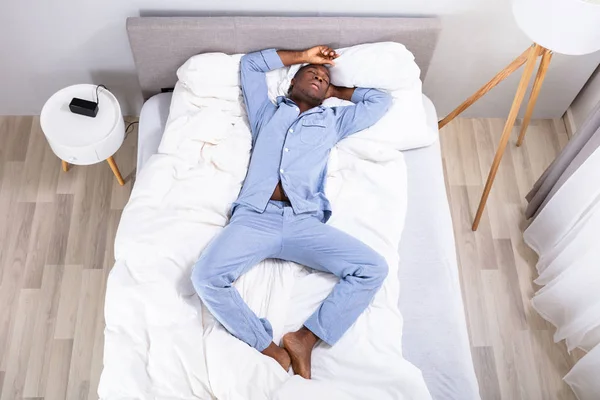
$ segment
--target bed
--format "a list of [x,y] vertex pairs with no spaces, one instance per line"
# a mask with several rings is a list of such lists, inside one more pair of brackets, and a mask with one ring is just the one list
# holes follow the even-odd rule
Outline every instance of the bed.
[[[405,358],[421,370],[429,391],[434,399],[479,399],[479,394],[471,357],[459,283],[451,221],[444,183],[439,144],[437,140],[432,146],[403,152],[407,167],[408,202],[405,226],[399,248],[401,262],[398,275],[402,287],[398,306],[404,317],[402,346]],[[437,38],[439,24],[436,19],[422,18],[413,19],[377,18],[356,19],[352,18],[327,18],[327,24],[320,18],[135,18],[128,20],[128,30],[140,81],[145,97],[150,99],[144,104],[140,117],[138,156],[138,174],[142,171],[149,157],[157,151],[168,116],[171,93],[155,94],[162,89],[172,87],[174,83],[174,72],[185,59],[195,53],[218,50],[231,53],[266,47],[303,47],[323,41],[335,47],[371,41],[391,40],[405,43],[413,53],[424,78]],[[423,103],[427,113],[429,127],[437,133],[437,117],[433,104],[423,95]],[[297,31],[286,37],[270,36],[266,40],[264,32],[291,26],[292,22]],[[177,46],[172,46],[169,40],[171,34],[183,39]],[[220,42],[229,36],[237,39]],[[194,40],[208,37],[208,41]]]

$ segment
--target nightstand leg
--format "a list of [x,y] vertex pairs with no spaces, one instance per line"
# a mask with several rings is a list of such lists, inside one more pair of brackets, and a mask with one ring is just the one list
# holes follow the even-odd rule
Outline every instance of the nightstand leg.
[[63,160],[61,160],[62,162],[62,169],[64,172],[68,172],[69,166],[68,162],[67,162]]
[[110,166],[110,167],[118,181],[121,186],[123,186],[125,182],[124,181],[116,164],[112,156],[108,158],[107,161]]

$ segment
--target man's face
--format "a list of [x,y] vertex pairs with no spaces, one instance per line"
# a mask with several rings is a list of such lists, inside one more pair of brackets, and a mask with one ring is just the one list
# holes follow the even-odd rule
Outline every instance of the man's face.
[[315,65],[311,64],[304,67],[297,72],[291,83],[293,85],[292,94],[320,104],[326,98],[326,94],[330,83],[330,78],[328,69],[322,65]]

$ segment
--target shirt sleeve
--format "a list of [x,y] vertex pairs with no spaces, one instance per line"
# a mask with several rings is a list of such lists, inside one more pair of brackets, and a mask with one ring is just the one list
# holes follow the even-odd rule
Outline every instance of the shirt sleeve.
[[241,59],[240,68],[240,77],[243,96],[254,141],[261,125],[262,117],[269,108],[275,108],[274,104],[269,101],[266,80],[266,72],[275,69],[283,67],[283,64],[275,49],[268,49],[266,50],[245,54]]
[[379,90],[366,88],[356,88],[352,96],[351,101],[356,104],[351,106],[333,107],[334,114],[336,119],[336,126],[338,134],[338,141],[352,134],[367,128],[371,126],[375,123],[384,115],[391,105],[392,100],[390,95]]

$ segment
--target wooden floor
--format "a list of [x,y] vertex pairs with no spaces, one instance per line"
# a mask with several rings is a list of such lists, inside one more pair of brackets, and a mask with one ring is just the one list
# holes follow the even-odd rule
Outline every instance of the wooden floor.
[[66,173],[62,172],[60,160],[52,153],[40,129],[38,117],[0,117],[0,391],[0,399],[97,399],[96,391],[102,366],[103,346],[103,303],[106,279],[113,262],[113,241],[122,210],[130,194],[136,155],[136,132],[130,135],[114,158],[127,182],[124,187],[120,187],[106,162],[90,166],[74,166]]
[[535,268],[537,255],[524,244],[522,233],[527,224],[523,216],[526,204],[525,196],[538,178],[568,141],[565,126],[561,119],[531,121],[524,144],[519,148],[515,146],[520,125],[516,125],[505,153],[477,233],[470,229],[504,123],[504,119],[457,119],[440,131],[446,182],[451,209],[459,261],[462,288],[473,359],[483,399],[530,400],[576,399],[562,378],[582,354],[568,355],[564,343],[555,344],[552,338],[555,329],[533,310],[530,300],[534,292],[540,288],[531,282],[537,275]]
[[[103,342],[103,303],[106,279],[113,262],[113,241],[122,210],[130,193],[135,165],[137,132],[130,134],[115,159],[127,183],[121,188],[106,163],[83,167],[76,166],[66,173],[61,172],[60,160],[53,155],[40,130],[38,117],[0,117],[0,399],[95,399],[102,364]],[[521,149],[509,145],[478,232],[470,232],[471,222],[503,123],[495,119],[457,119],[442,130],[444,162],[460,261],[462,285],[473,355],[483,399],[531,400],[538,399],[573,399],[573,395],[561,379],[577,357],[567,354],[564,344],[553,344],[553,329],[532,310],[529,301],[534,291],[535,255],[522,241],[524,196],[536,178],[552,160],[567,139],[562,121],[533,121],[524,145]]]

